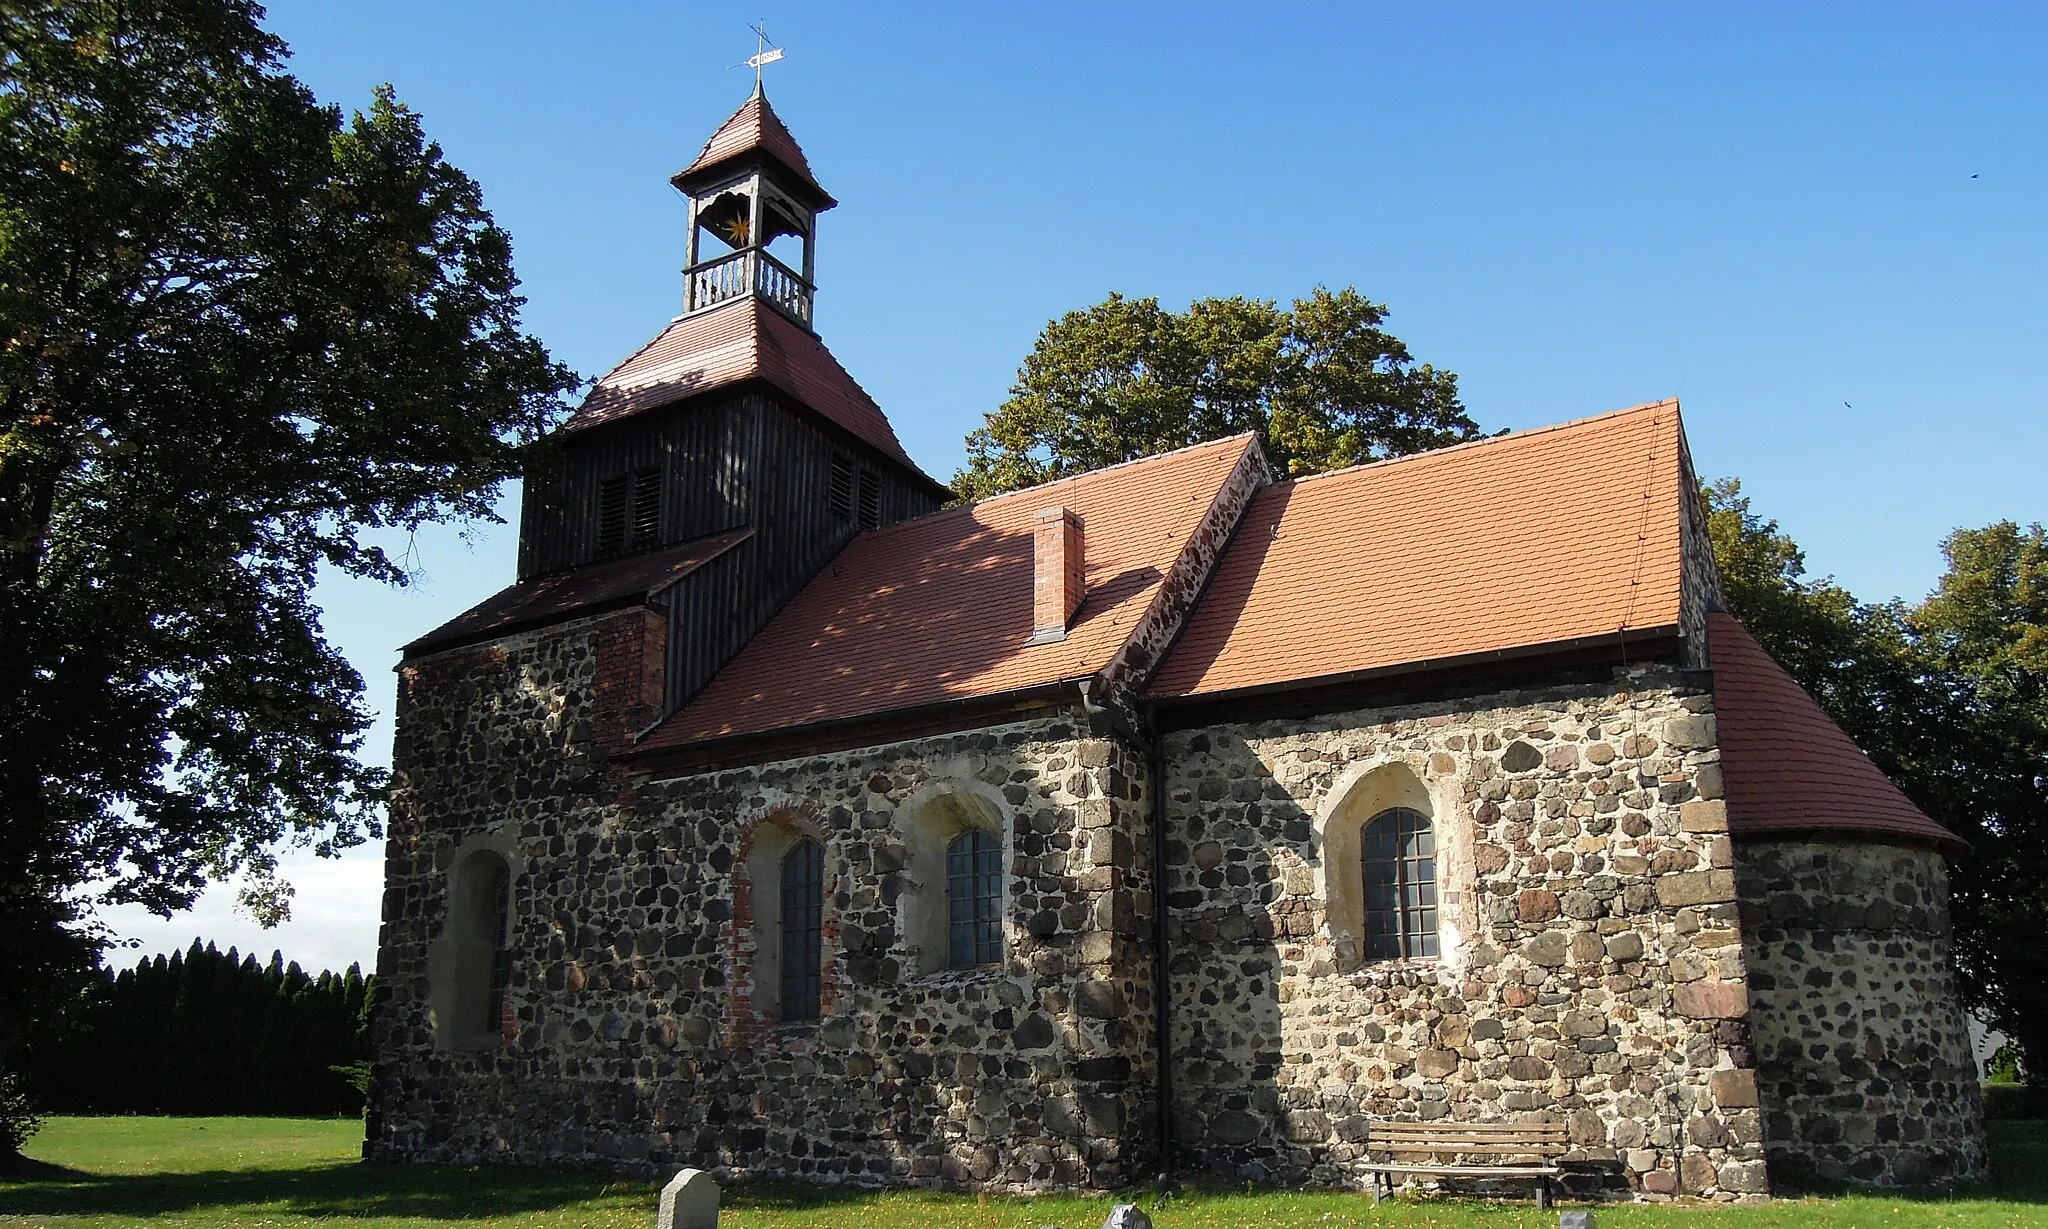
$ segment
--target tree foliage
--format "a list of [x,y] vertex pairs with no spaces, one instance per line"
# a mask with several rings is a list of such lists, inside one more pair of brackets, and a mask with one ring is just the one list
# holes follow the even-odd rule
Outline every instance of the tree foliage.
[[1961,757],[1958,790],[1974,849],[1952,874],[1959,968],[1966,997],[1983,1018],[2019,1045],[2031,1083],[2048,1090],[2048,941],[2048,846],[2048,538],[2042,527],[2004,521],[1984,528],[1959,530],[1943,544],[1948,566],[1937,590],[1911,613],[1919,647],[1964,698],[1969,755]]
[[1918,806],[1970,842],[1973,850],[1950,869],[1959,986],[1968,1007],[2018,1044],[2032,1080],[2048,1084],[2048,881],[2040,873],[2048,863],[2048,544],[2039,525],[2023,529],[2010,522],[1957,531],[1943,544],[1948,565],[1936,591],[1920,604],[1864,604],[1827,579],[1807,579],[1803,554],[1777,524],[1756,514],[1737,482],[1723,481],[1708,490],[1710,528],[1727,603],[1766,647]]
[[23,0],[0,6],[0,968],[28,971],[0,1005],[0,1047],[59,999],[60,975],[89,966],[94,939],[75,906],[77,889],[166,912],[187,905],[210,877],[247,876],[258,911],[281,912],[286,890],[269,881],[275,842],[290,836],[329,850],[372,832],[382,779],[355,756],[367,724],[359,677],[324,638],[311,591],[318,570],[400,583],[405,571],[365,534],[490,513],[494,489],[559,413],[575,378],[522,330],[508,239],[485,208],[477,185],[449,163],[387,87],[348,120],[280,69],[284,46],[259,28],[260,8],[244,0]]
[[28,1088],[49,1112],[78,1114],[323,1115],[360,1112],[363,1097],[350,1072],[371,1057],[365,1014],[375,986],[354,964],[346,972],[309,974],[274,951],[268,963],[195,940],[188,951],[142,960],[133,969],[103,971],[89,981],[80,1009],[63,1028],[33,1032],[22,1047]]
[[1474,439],[1480,432],[1459,401],[1455,374],[1415,362],[1404,343],[1381,327],[1387,311],[1350,288],[1335,292],[1320,288],[1284,309],[1269,301],[1238,297],[1198,299],[1184,313],[1163,309],[1156,298],[1127,299],[1119,294],[1048,323],[1025,359],[1007,401],[967,438],[969,465],[954,478],[955,493],[970,500],[1245,431],[1257,432],[1279,472],[1290,475],[1317,472]]

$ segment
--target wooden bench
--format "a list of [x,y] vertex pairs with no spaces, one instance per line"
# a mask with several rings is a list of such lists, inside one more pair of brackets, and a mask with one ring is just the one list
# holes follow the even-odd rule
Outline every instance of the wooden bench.
[[1368,1164],[1361,1168],[1372,1177],[1373,1202],[1392,1192],[1396,1173],[1477,1178],[1533,1178],[1538,1208],[1548,1209],[1551,1181],[1562,1173],[1555,1161],[1568,1150],[1567,1127],[1561,1123],[1476,1123],[1441,1120],[1430,1122],[1402,1122],[1374,1119],[1368,1123]]

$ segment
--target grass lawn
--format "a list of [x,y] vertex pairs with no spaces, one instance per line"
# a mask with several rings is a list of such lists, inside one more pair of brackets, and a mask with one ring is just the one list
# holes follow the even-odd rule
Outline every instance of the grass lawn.
[[[564,1229],[644,1229],[652,1223],[657,1184],[572,1171],[479,1167],[365,1165],[356,1161],[360,1122],[285,1119],[55,1118],[30,1143],[28,1154],[51,1169],[33,1178],[0,1179],[0,1224],[75,1229],[121,1226],[292,1227],[345,1223],[355,1229],[420,1229],[451,1224]],[[1753,1207],[1623,1205],[1598,1209],[1600,1229],[1649,1229],[1656,1226],[1830,1229],[2007,1229],[2048,1226],[2048,1122],[1993,1122],[1997,1180],[1989,1187],[1950,1195],[1809,1197]],[[1115,1201],[1108,1198],[989,1199],[922,1192],[864,1194],[779,1184],[728,1190],[721,1224],[756,1229],[938,1229],[1096,1229]],[[1394,1200],[1375,1209],[1363,1195],[1193,1193],[1151,1213],[1160,1229],[1369,1225],[1493,1229],[1550,1229],[1558,1220],[1525,1204]]]

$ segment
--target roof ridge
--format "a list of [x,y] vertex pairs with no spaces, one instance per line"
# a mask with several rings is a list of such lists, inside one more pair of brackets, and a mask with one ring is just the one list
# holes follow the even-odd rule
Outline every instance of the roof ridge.
[[1245,431],[1231,435],[1185,445],[1172,449],[1110,464],[1076,474],[1068,475],[1014,491],[1002,492],[974,502],[981,504],[1014,497],[1086,478],[1090,478],[1122,469],[1153,462],[1181,454],[1245,439],[1256,439],[1256,431]]
[[965,514],[999,501],[1011,500],[1052,487],[1092,478],[1126,468],[1158,462],[1175,456],[1242,440],[1256,438],[1256,432],[1246,431],[1234,435],[1182,446],[1165,452],[1150,454],[1011,491],[1000,492],[971,502],[951,506],[923,515],[864,532],[859,537],[885,534],[904,526],[928,524],[937,518]]
[[1678,411],[1679,401],[1674,397],[1603,412],[1567,421],[1507,432],[1402,456],[1384,458],[1347,467],[1284,479],[1274,486],[1299,485],[1323,479],[1339,477],[1365,470],[1418,462],[1496,444],[1579,428],[1599,422],[1666,408]]

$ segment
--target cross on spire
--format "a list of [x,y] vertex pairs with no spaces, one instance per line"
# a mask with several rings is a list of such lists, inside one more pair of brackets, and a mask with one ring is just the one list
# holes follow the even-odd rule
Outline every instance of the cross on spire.
[[748,26],[757,36],[757,53],[736,67],[752,67],[756,74],[755,95],[763,94],[762,75],[764,67],[783,58],[785,50],[773,44],[765,32],[765,17],[756,23],[752,23]]

